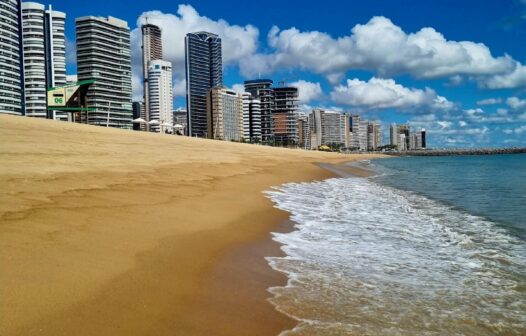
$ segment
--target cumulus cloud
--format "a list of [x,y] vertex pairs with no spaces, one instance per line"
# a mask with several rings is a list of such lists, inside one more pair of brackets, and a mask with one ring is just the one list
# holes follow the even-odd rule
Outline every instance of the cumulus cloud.
[[258,48],[259,30],[251,24],[245,26],[233,25],[222,19],[214,20],[201,15],[191,5],[179,5],[176,14],[164,13],[160,11],[150,11],[142,13],[137,20],[137,27],[131,33],[131,38],[134,84],[139,85],[139,89],[134,86],[134,92],[137,90],[142,91],[142,57],[141,53],[142,37],[140,26],[146,22],[157,25],[162,29],[163,51],[163,58],[171,62],[173,66],[174,84],[175,89],[174,96],[184,95],[185,61],[184,38],[187,33],[199,31],[207,31],[215,33],[222,38],[223,62],[224,66],[236,65],[243,59],[255,54]]
[[331,93],[331,98],[335,103],[355,107],[363,107],[369,109],[383,109],[394,108],[403,111],[416,111],[423,110],[423,112],[431,110],[448,110],[454,108],[454,104],[441,96],[437,95],[435,91],[429,88],[422,89],[408,88],[397,83],[392,79],[385,79],[373,77],[368,81],[364,81],[357,79],[348,79],[345,85],[337,85]]
[[514,110],[521,110],[525,108],[526,108],[526,99],[524,100],[522,100],[517,97],[509,97],[506,101],[507,105]]
[[480,106],[490,105],[499,104],[503,101],[502,100],[501,98],[487,98],[489,99],[478,100],[476,104]]
[[316,83],[303,80],[300,80],[296,82],[290,83],[290,86],[298,88],[299,96],[300,103],[306,104],[313,100],[319,99],[323,97],[322,89],[320,83]]
[[237,83],[232,86],[232,90],[238,93],[244,93],[245,91],[245,89],[244,84],[241,84]]
[[479,80],[481,86],[491,89],[509,89],[521,87],[526,87],[526,67],[518,62],[515,62],[515,66],[513,71],[502,74],[496,75],[486,79],[483,78]]
[[[242,72],[249,75],[254,75],[262,72],[269,73],[278,68],[297,68],[314,72],[325,76],[333,83],[337,83],[348,70],[357,69],[373,71],[382,76],[391,76],[399,74],[409,74],[417,78],[431,78],[448,77],[458,83],[466,76],[480,80],[480,84],[491,88],[503,85],[505,81],[519,85],[526,79],[526,74],[522,73],[522,65],[507,55],[494,57],[488,47],[483,44],[469,41],[449,41],[439,32],[432,28],[424,28],[414,33],[407,33],[386,17],[376,16],[365,24],[359,24],[353,27],[350,35],[335,38],[326,33],[317,31],[301,31],[296,28],[281,30],[275,26],[268,32],[267,43],[274,50],[270,53],[251,56],[258,66],[251,68],[253,62],[240,64]],[[507,76],[512,76],[514,80],[506,80]]]

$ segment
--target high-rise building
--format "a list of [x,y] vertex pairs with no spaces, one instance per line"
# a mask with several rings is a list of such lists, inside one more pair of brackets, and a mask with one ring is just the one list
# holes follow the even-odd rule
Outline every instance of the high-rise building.
[[415,132],[410,135],[409,148],[411,150],[418,150],[425,149],[426,147],[426,133],[425,129],[423,129],[419,132]]
[[131,100],[132,96],[131,77],[130,31],[127,22],[110,16],[109,18],[90,16],[76,18],[76,35],[78,80],[83,81],[92,79],[96,82],[89,87],[87,95],[87,106],[95,109],[87,114],[87,123],[97,125],[132,129],[132,111]]
[[149,83],[148,78],[149,66],[149,62],[153,60],[159,60],[163,59],[162,37],[161,30],[158,26],[151,24],[145,24],[141,26],[142,36],[142,50],[143,72],[143,84],[145,108],[144,113],[141,117],[147,121],[150,121],[150,116],[149,107],[150,103],[149,94]]
[[207,111],[207,96],[211,88],[217,87],[221,87],[223,83],[222,68],[222,45],[221,38],[217,35],[207,32],[188,33],[185,38],[186,74],[186,96],[188,116],[188,132],[189,136],[207,137],[209,123]]
[[66,85],[66,73],[65,26],[65,13],[52,10],[51,6],[46,10],[44,5],[34,2],[23,2],[21,6],[22,12],[22,35],[24,74],[25,102],[25,116],[67,120],[67,112],[47,111],[47,89],[51,87]]
[[[390,125],[390,143],[392,146],[396,146],[399,150],[406,150],[411,147],[410,146],[410,126],[408,125],[398,125],[394,123]],[[403,144],[399,143],[400,139],[400,134],[404,134],[404,139],[405,143]]]
[[253,98],[251,94],[247,92],[242,93],[243,101],[243,136],[244,140],[253,143],[257,143],[261,142],[261,104],[259,99]]
[[367,134],[367,150],[372,151],[376,150],[377,148],[381,146],[381,127],[379,123],[375,122],[370,122],[368,123]]
[[310,149],[310,136],[309,117],[305,115],[300,115],[298,118],[298,146],[303,149]]
[[298,98],[299,92],[297,87],[278,87],[274,89],[274,101],[275,105],[272,117],[273,117],[274,128],[273,130],[275,143],[281,144],[285,146],[292,145],[297,145],[298,141],[298,125],[297,121],[298,115]]
[[269,79],[260,79],[256,80],[244,81],[245,91],[251,94],[253,98],[260,100],[261,122],[261,141],[265,144],[272,143],[274,139],[273,134],[274,125],[272,116],[275,108],[274,98],[273,81]]
[[149,98],[149,113],[151,121],[156,120],[161,124],[151,126],[151,129],[156,132],[167,130],[164,128],[170,125],[169,131],[172,130],[171,126],[173,126],[173,99],[172,76],[172,67],[171,62],[160,60],[153,60],[149,62],[148,78]]
[[215,87],[210,90],[207,99],[208,121],[208,128],[207,133],[209,138],[216,139],[240,141],[244,134],[243,115],[243,95],[232,90],[219,87]]
[[3,0],[0,6],[0,89],[0,113],[4,113],[16,115],[21,115],[24,113],[23,104],[23,82],[21,28],[21,4],[20,0]]
[[[142,117],[144,108],[144,103],[139,101],[135,101],[133,102],[132,103],[132,111],[133,119],[137,119]],[[139,123],[133,123],[133,130],[141,130],[141,124]]]
[[345,142],[345,116],[341,112],[335,111],[331,111],[320,109],[314,109],[311,114],[310,122],[311,142],[311,148],[314,149],[324,145],[332,145],[343,146]]

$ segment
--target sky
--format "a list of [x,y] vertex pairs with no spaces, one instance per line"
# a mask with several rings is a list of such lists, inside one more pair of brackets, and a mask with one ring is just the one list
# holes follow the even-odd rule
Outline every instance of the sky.
[[47,1],[53,8],[67,13],[68,74],[75,74],[75,18],[84,15],[113,16],[127,21],[131,29],[134,100],[142,97],[140,24],[146,21],[161,26],[163,33],[164,58],[173,63],[175,107],[185,107],[184,56],[184,37],[186,33],[205,30],[221,35],[223,43],[224,85],[241,91],[244,79],[271,78],[278,85],[282,82],[300,87],[301,110],[307,112],[313,108],[323,108],[360,114],[365,119],[381,121],[384,131],[384,142],[388,141],[389,123],[409,123],[414,130],[426,128],[429,147],[526,147],[526,0],[397,0],[364,0],[285,1],[267,0],[263,3],[232,0],[215,1],[201,0],[186,2],[152,0],[146,1],[102,0],[81,1],[61,0]]

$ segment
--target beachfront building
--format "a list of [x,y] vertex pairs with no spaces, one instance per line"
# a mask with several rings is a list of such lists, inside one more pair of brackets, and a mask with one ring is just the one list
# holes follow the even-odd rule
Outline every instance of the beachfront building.
[[76,18],[76,35],[78,80],[83,81],[92,79],[96,82],[89,87],[87,95],[87,103],[90,108],[94,108],[94,111],[90,111],[87,116],[87,124],[132,129],[132,109],[131,100],[132,96],[131,77],[130,31],[127,22],[110,16],[109,18],[90,16]]
[[210,89],[207,98],[208,125],[206,134],[212,139],[218,139],[232,141],[240,141],[244,135],[243,114],[243,94],[221,87],[215,87]]
[[[410,126],[406,124],[400,125],[393,123],[390,127],[390,144],[397,147],[397,149],[401,151],[410,148]],[[405,136],[403,138],[405,142],[404,143],[400,143],[401,136],[400,138],[401,133]]]
[[251,94],[254,99],[258,99],[260,102],[261,128],[261,139],[262,143],[267,144],[273,143],[274,138],[273,135],[274,126],[272,118],[275,106],[274,99],[273,81],[269,79],[258,79],[256,80],[250,80],[244,82],[245,91]]
[[261,142],[261,104],[260,100],[255,98],[248,92],[242,93],[243,101],[243,139],[251,143],[257,143]]
[[182,135],[186,134],[187,120],[187,110],[180,107],[179,108],[173,111],[173,120],[175,128],[176,133]]
[[[136,101],[132,102],[132,117],[134,120],[142,117],[144,113],[144,102],[139,101]],[[141,130],[141,126],[143,126],[139,123],[133,123],[133,130]]]
[[148,63],[149,67],[148,73],[149,105],[148,111],[149,111],[150,122],[158,121],[149,128],[155,132],[164,132],[173,130],[173,98],[172,75],[172,66],[171,62],[160,60],[153,60]]
[[359,135],[360,127],[359,127],[361,119],[359,115],[352,115],[349,117],[349,127],[350,131],[349,138],[349,144],[347,147],[355,149],[359,149],[360,147],[360,137]]
[[367,134],[367,150],[372,151],[374,151],[378,149],[381,145],[382,138],[381,135],[381,127],[379,123],[377,122],[370,122],[368,123]]
[[311,114],[309,120],[310,121],[309,128],[311,136],[310,137],[311,140],[310,145],[311,149],[316,149],[323,145],[337,147],[343,146],[345,142],[345,115],[340,112],[320,109],[314,109]]
[[303,114],[298,116],[298,147],[302,148],[303,149],[310,149],[310,136],[309,117]]
[[[155,60],[163,60],[162,35],[161,30],[158,26],[151,24],[145,24],[141,26],[142,38],[142,56],[143,78],[143,98],[145,108],[144,113],[141,117],[146,121],[150,121],[150,113],[149,82],[148,78],[149,74],[149,62]],[[143,129],[148,126],[142,126]]]
[[20,115],[24,114],[23,107],[23,80],[22,57],[22,52],[20,35],[21,31],[20,13],[21,9],[21,4],[19,0],[3,0],[0,6],[0,37],[0,113],[16,115]]
[[298,144],[298,103],[299,91],[297,87],[278,87],[273,89],[274,93],[274,110],[272,116],[274,126],[273,131],[274,139],[274,143],[286,146],[293,146]]
[[51,6],[46,10],[44,5],[36,2],[22,2],[21,7],[21,20],[23,28],[22,33],[24,80],[24,103],[26,116],[64,120],[68,119],[67,112],[47,111],[47,88],[66,85],[66,61],[65,38],[65,13],[53,10]]
[[420,132],[416,132],[411,134],[410,136],[409,147],[410,150],[418,150],[425,149],[426,147],[426,132],[423,128]]
[[212,137],[208,133],[210,122],[208,118],[209,114],[207,111],[207,96],[211,89],[217,87],[222,87],[223,83],[222,64],[222,43],[221,39],[218,35],[207,32],[197,32],[187,34],[185,38],[186,76],[186,98],[188,117],[188,133],[190,136],[205,137]]

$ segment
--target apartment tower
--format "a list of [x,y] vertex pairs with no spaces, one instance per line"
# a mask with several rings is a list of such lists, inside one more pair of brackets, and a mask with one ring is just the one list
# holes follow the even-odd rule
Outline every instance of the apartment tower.
[[149,90],[149,79],[148,75],[149,69],[149,62],[155,60],[163,60],[162,37],[161,29],[157,26],[152,24],[145,24],[141,26],[142,36],[142,50],[143,72],[143,84],[145,109],[143,115],[140,116],[147,121],[150,121],[149,103],[150,105]]
[[274,98],[273,81],[269,79],[260,79],[256,80],[244,81],[245,91],[251,94],[253,98],[260,100],[261,126],[261,141],[265,144],[272,143],[274,139],[273,134],[274,125],[272,116],[274,111],[275,105]]
[[[153,60],[149,62],[148,78],[149,98],[149,112],[151,120],[157,120],[160,125],[155,125],[151,126],[151,129],[156,132],[167,130],[172,130],[171,126],[173,126],[173,99],[172,76],[172,67],[171,62],[160,60]],[[170,129],[165,128],[170,126]]]
[[24,113],[23,108],[23,82],[21,36],[21,24],[20,20],[21,2],[16,0],[3,0],[0,6],[0,37],[0,113],[4,113],[16,115],[21,115]]
[[209,123],[207,109],[207,96],[211,88],[222,87],[223,83],[222,64],[222,42],[220,36],[207,32],[196,32],[187,34],[185,38],[186,74],[186,98],[188,118],[188,135],[200,137],[210,137],[208,130]]
[[47,111],[47,89],[51,87],[66,85],[66,61],[65,38],[65,13],[52,10],[51,6],[46,10],[44,5],[34,2],[24,2],[21,4],[22,14],[21,20],[23,25],[22,38],[23,52],[25,111],[26,116],[33,117],[67,120],[67,112]]
[[297,122],[298,116],[298,96],[299,92],[297,87],[278,87],[273,89],[274,91],[274,101],[275,105],[272,117],[273,117],[274,129],[274,136],[275,142],[285,146],[298,145],[298,126]]
[[131,75],[130,31],[127,22],[110,16],[109,18],[90,16],[76,18],[77,58],[78,80],[82,81],[92,79],[96,82],[90,86],[87,95],[87,102],[89,107],[95,109],[86,114],[86,122],[95,125],[132,129],[132,111],[131,100],[132,96]]
[[208,125],[207,134],[210,139],[215,139],[240,141],[244,134],[243,116],[244,112],[243,107],[243,95],[227,88],[217,87],[210,89],[207,99]]

